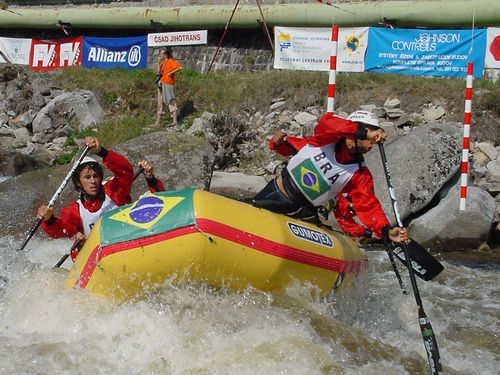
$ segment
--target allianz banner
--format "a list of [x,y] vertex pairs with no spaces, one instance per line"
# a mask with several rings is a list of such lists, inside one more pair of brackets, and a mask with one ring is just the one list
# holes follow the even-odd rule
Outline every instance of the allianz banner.
[[87,37],[83,37],[83,51],[82,66],[89,68],[95,68],[108,69],[115,68],[132,69],[147,68],[147,36],[138,36],[140,37],[116,38],[109,38]]
[[366,71],[387,73],[434,76],[466,76],[468,62],[474,62],[474,77],[481,77],[483,73],[486,38],[486,29],[466,30],[438,30],[404,29],[370,28],[369,33],[370,44],[368,46],[365,64]]

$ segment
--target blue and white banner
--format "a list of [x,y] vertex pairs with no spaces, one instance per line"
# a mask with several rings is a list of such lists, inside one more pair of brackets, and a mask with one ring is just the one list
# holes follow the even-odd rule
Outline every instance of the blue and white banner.
[[[275,35],[275,51],[274,68],[283,69],[321,71],[329,71],[330,67],[330,57],[332,53],[332,28],[305,28],[276,26],[274,29]],[[340,28],[339,33],[337,51],[337,71],[343,72],[352,71],[362,72],[364,69],[364,60],[365,52],[368,40],[368,27],[358,27],[356,28]]]
[[369,43],[365,63],[365,71],[414,75],[441,76],[467,76],[467,62],[474,62],[474,77],[481,77],[483,73],[486,38],[486,29],[466,30],[433,30],[403,29],[369,28]]
[[147,36],[138,36],[140,37],[117,38],[109,38],[87,37],[83,37],[83,49],[82,66],[90,68],[95,68],[108,69],[113,68],[138,69],[147,67]]
[[339,28],[337,60],[337,71],[342,72],[362,72],[366,69],[364,64],[366,51],[368,43],[369,31],[369,27],[357,27],[347,28],[343,27]]

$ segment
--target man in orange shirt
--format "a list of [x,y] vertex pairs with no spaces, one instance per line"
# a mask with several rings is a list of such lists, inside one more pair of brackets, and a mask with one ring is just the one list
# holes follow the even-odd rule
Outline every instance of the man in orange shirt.
[[[177,125],[177,109],[174,91],[174,76],[176,72],[182,70],[182,66],[176,61],[172,57],[172,50],[168,49],[165,52],[166,60],[161,64],[160,68],[160,72],[162,76],[160,80],[162,87],[162,91],[163,103],[167,104],[172,118],[173,125]],[[157,125],[159,125],[161,115],[157,117]]]

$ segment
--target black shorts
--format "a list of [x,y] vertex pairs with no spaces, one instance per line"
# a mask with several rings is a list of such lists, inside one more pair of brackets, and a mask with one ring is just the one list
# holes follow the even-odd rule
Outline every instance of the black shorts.
[[271,181],[258,193],[251,199],[247,201],[256,207],[263,208],[273,212],[282,214],[299,219],[314,222],[318,222],[317,212],[316,208],[309,203],[300,202],[300,203],[290,199],[281,192],[277,186],[276,178]]

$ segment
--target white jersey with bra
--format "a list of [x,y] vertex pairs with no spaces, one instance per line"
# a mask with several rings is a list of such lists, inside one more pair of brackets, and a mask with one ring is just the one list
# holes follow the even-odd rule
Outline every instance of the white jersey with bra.
[[335,199],[336,195],[342,191],[359,167],[358,163],[346,164],[341,164],[336,160],[335,153],[335,142],[321,147],[315,147],[308,144],[301,149],[297,154],[292,157],[287,166],[287,170],[298,188],[307,199],[310,202],[315,206],[323,206],[330,200]]
[[84,231],[85,238],[87,238],[92,228],[99,218],[105,213],[119,206],[106,195],[105,194],[105,198],[99,210],[95,212],[91,212],[84,207],[83,203],[80,198],[77,202],[79,206],[79,210],[81,221],[82,219],[82,224]]

